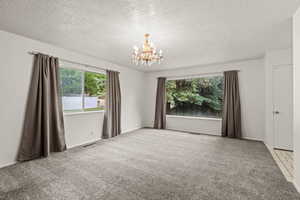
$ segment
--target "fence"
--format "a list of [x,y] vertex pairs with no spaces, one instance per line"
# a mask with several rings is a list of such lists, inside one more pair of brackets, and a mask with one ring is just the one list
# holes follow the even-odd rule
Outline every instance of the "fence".
[[[63,96],[62,99],[63,106],[64,110],[81,110],[83,107],[83,101],[82,96],[73,96],[75,97],[69,96]],[[104,100],[97,99],[99,98],[97,97],[84,97],[84,107],[85,109],[92,108],[96,108],[100,106],[104,106],[101,104],[104,104]]]

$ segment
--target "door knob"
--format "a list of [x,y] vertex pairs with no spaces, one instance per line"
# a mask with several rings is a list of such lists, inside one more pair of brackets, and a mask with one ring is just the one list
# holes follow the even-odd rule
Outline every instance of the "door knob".
[[275,114],[279,114],[281,112],[277,111],[272,112]]

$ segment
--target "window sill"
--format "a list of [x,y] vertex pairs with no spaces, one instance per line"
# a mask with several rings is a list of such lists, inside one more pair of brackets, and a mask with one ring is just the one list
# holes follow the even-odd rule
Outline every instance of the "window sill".
[[88,111],[74,112],[64,112],[63,114],[64,116],[75,115],[81,115],[90,114],[99,113],[103,113],[106,111],[102,110],[100,111]]
[[201,117],[197,117],[187,116],[171,115],[165,115],[169,118],[181,118],[186,119],[201,120],[207,120],[218,121],[222,121],[222,120],[221,118],[217,118]]

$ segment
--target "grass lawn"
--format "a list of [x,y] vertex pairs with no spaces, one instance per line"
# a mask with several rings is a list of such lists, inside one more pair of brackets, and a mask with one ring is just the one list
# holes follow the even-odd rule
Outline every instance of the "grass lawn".
[[64,110],[64,113],[80,112],[84,112],[97,111],[104,111],[104,107],[97,107],[95,108],[89,108],[83,109],[69,110]]

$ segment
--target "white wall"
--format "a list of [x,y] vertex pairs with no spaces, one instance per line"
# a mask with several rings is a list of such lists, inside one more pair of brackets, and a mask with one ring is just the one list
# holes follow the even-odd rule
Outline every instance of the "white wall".
[[167,123],[166,121],[167,127],[165,128],[172,130],[177,130],[195,133],[200,133],[204,134],[221,136],[221,130],[222,120],[220,119],[213,119],[193,117],[171,116],[167,116]]
[[[227,70],[240,70],[239,75],[241,99],[242,115],[242,125],[243,137],[248,139],[263,140],[264,138],[265,124],[265,80],[264,59],[260,59],[248,60],[237,62],[228,63],[186,68],[182,69],[171,70],[147,73],[146,76],[146,84],[147,96],[145,96],[145,106],[143,121],[144,126],[153,127],[154,115],[155,101],[157,77],[162,76],[168,77],[181,76],[186,76],[190,75],[221,72]],[[167,128],[209,134],[220,135],[221,121],[215,120],[216,121],[209,120],[167,117]]]
[[294,134],[294,183],[298,191],[300,192],[300,138],[300,9],[298,9],[293,18],[293,52],[294,74],[294,120],[293,124]]
[[64,115],[65,127],[65,134],[67,147],[69,148],[80,145],[93,142],[99,140],[101,137],[103,122],[104,112],[85,112],[87,113],[79,114],[75,114],[69,113]]
[[292,65],[292,49],[281,49],[277,50],[271,50],[266,52],[265,57],[265,87],[266,87],[265,118],[266,128],[265,143],[269,148],[273,148],[274,144],[274,140],[273,121],[273,73],[273,68],[277,66],[286,65]]
[[[0,83],[1,87],[0,108],[0,126],[1,130],[0,135],[0,167],[14,163],[20,141],[26,103],[31,74],[33,57],[27,53],[33,50],[39,51],[70,60],[82,63],[120,71],[120,76],[122,99],[122,132],[133,130],[142,126],[142,110],[144,73],[131,69],[120,66],[88,56],[30,39],[6,32],[0,31]],[[74,146],[99,139],[101,131],[102,123],[103,113],[93,113],[77,115],[65,115],[66,137],[68,147]]]

